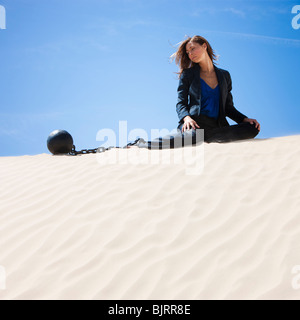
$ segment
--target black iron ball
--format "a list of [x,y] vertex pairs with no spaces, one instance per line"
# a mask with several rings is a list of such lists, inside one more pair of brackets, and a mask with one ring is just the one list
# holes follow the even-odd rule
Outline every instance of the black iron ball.
[[48,149],[51,153],[55,155],[60,154],[66,154],[72,151],[73,143],[73,139],[72,137],[67,131],[63,130],[54,130],[49,136],[47,140],[47,145]]

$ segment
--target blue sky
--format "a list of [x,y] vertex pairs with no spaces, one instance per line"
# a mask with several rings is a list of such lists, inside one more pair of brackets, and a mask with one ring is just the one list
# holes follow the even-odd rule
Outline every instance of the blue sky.
[[[219,56],[218,67],[228,70],[231,74],[233,85],[232,91],[235,107],[250,118],[257,119],[261,125],[261,131],[257,138],[267,138],[300,134],[300,103],[299,92],[300,56],[300,29],[296,30],[292,27],[292,7],[300,5],[300,1],[278,0],[243,1],[239,0],[226,1],[208,0],[14,0],[0,0],[0,4],[6,8],[6,29],[0,31],[0,156],[13,156],[49,153],[46,144],[47,137],[54,129],[65,129],[72,134],[77,149],[98,147],[104,143],[96,140],[97,131],[110,127],[118,136],[119,121],[128,121],[128,131],[138,128],[144,129],[151,138],[151,129],[175,129],[179,123],[176,109],[178,80],[176,74],[178,67],[168,59],[176,50],[176,45],[187,36],[201,35],[207,38]],[[230,124],[236,123],[228,118]]]

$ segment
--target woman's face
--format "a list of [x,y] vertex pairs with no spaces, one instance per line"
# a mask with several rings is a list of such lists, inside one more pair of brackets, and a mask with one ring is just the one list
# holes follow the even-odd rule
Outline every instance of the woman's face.
[[190,60],[195,63],[199,63],[202,59],[203,60],[207,47],[206,43],[205,43],[202,45],[193,42],[189,42],[186,46],[186,51],[188,55]]

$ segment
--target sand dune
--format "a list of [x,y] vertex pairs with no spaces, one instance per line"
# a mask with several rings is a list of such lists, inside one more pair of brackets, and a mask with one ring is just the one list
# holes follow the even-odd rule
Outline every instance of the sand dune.
[[[300,135],[267,139],[255,139],[223,144],[212,143],[190,148],[204,151],[204,167],[201,173],[187,174],[187,163],[183,161],[175,163],[162,162],[170,156],[181,159],[182,150],[113,149],[99,155],[92,154],[74,157],[45,155],[0,158],[0,274],[2,271],[2,289],[0,285],[0,299],[296,299],[300,299],[300,271],[296,268],[300,263]],[[149,162],[120,164],[120,158],[131,155],[131,159],[148,160],[151,155],[161,157],[157,164]],[[203,156],[199,152],[192,165]],[[119,163],[109,162],[119,156]]]

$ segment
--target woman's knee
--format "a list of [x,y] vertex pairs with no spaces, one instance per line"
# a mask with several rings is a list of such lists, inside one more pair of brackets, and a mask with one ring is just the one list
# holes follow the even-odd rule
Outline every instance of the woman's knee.
[[256,128],[256,124],[254,123],[252,124],[248,122],[249,123],[245,123],[245,125],[248,125],[250,134],[253,138],[257,136],[258,135],[260,131]]

